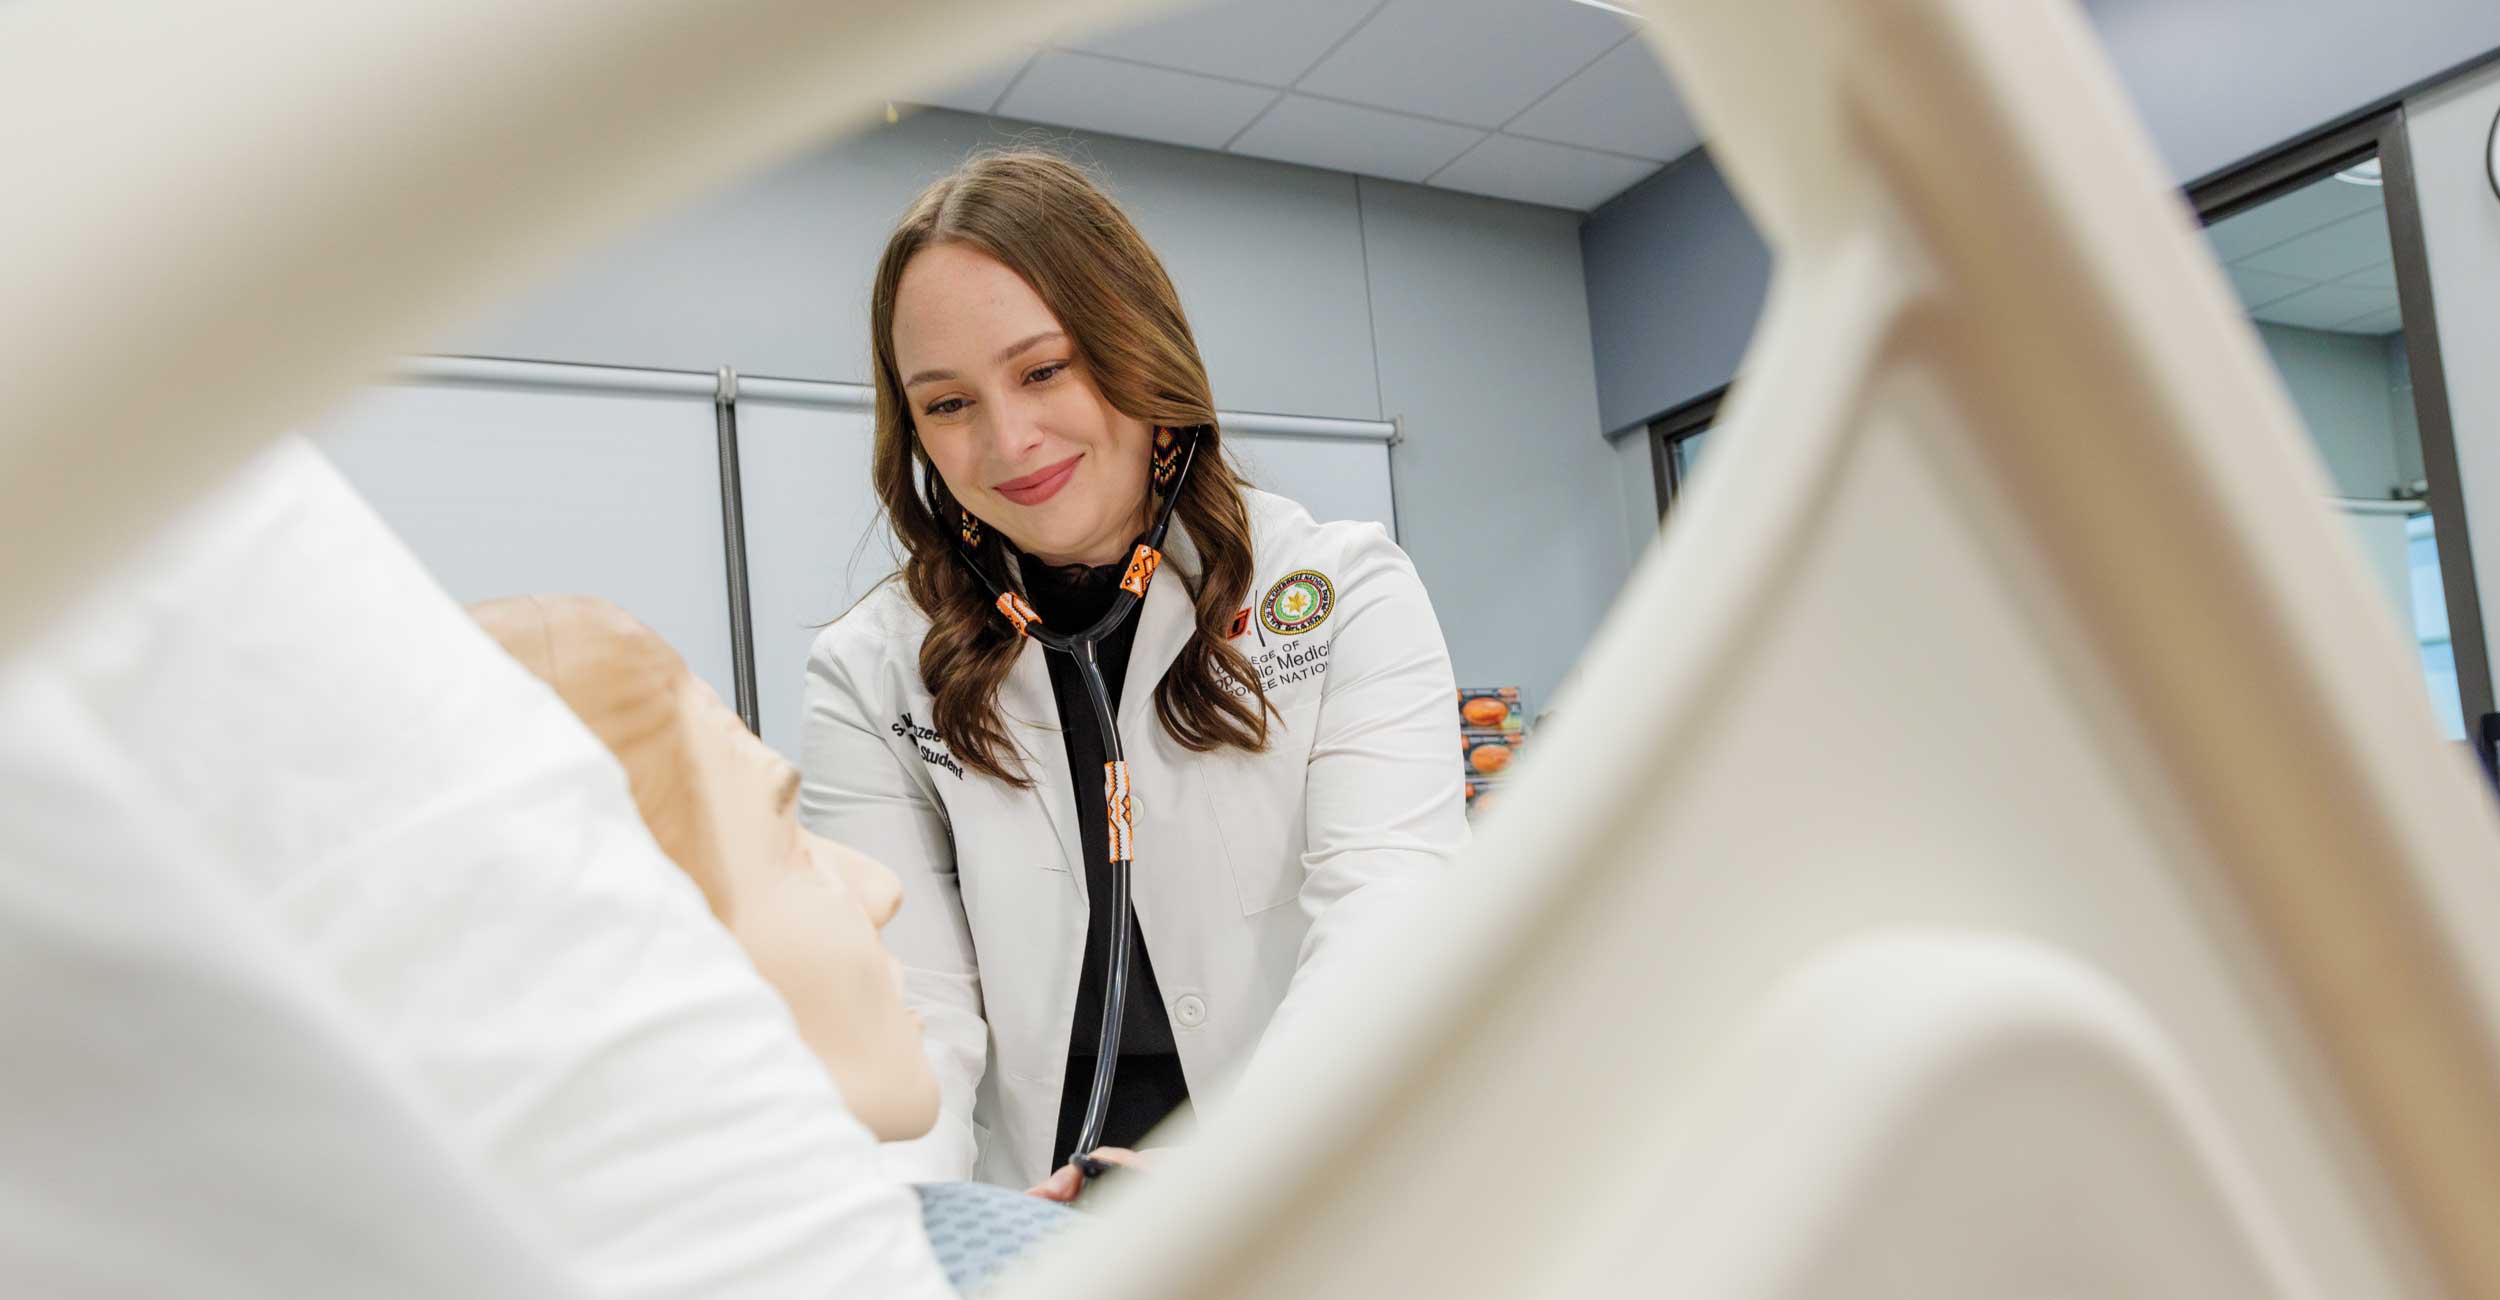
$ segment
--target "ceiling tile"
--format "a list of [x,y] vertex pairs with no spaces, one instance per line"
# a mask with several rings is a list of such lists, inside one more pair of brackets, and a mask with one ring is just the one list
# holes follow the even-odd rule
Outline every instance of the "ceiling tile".
[[1373,10],[1375,0],[1223,0],[1193,5],[1151,22],[1061,40],[1066,48],[1144,62],[1185,71],[1285,87],[1302,75]]
[[1629,39],[1510,122],[1504,129],[1514,135],[1629,154],[1663,162],[1682,157],[1700,143],[1698,129],[1673,88],[1664,69],[1646,42]]
[[1497,134],[1490,136],[1430,180],[1435,187],[1587,211],[1660,169],[1655,163]]
[[2344,285],[2329,284],[2319,286],[2271,303],[2253,313],[2259,320],[2320,330],[2335,330],[2356,319],[2393,305],[2393,293]]
[[1423,181],[1486,136],[1481,131],[1378,110],[1288,95],[1235,142],[1232,152],[1354,173],[1414,182]]
[[1568,0],[1392,0],[1295,87],[1322,96],[1488,128],[1497,127],[1582,70],[1633,30],[1632,20]]
[[2237,266],[2225,268],[2244,307],[2252,310],[2315,286],[2319,282],[2303,278],[2273,274]]
[[2333,280],[2388,262],[2393,257],[2383,213],[2373,208],[2238,259],[2235,264],[2257,271],[2299,276],[2321,281]]
[[938,89],[909,96],[909,102],[948,108],[971,113],[988,114],[998,99],[1032,58],[1035,50],[1029,47],[1019,50],[1011,57],[962,80]]
[[2221,260],[2233,261],[2364,211],[2383,211],[2381,189],[2352,184],[2328,177],[2213,224],[2207,232]]
[[2354,272],[2341,278],[2340,283],[2383,289],[2392,292],[2396,289],[2395,273],[2391,261]]
[[2346,332],[2370,334],[2383,334],[2396,332],[2402,329],[2401,311],[2398,307],[2390,306],[2347,322],[2338,328]]
[[1071,53],[1047,51],[1039,55],[997,110],[1003,116],[1207,149],[1219,149],[1274,100],[1277,92],[1210,78]]

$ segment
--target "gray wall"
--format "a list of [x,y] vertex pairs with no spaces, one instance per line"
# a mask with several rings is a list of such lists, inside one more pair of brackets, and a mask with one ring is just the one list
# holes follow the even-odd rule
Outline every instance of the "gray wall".
[[1601,424],[1610,433],[1624,430],[1721,386],[1734,374],[1761,308],[1770,268],[1769,251],[1704,151],[1698,150],[1596,210],[1581,230]]
[[2394,451],[2399,482],[2408,485],[2424,481],[2426,474],[2421,445],[2421,433],[2409,358],[2403,333],[2384,335],[2382,341],[2387,356]]
[[[2500,2],[2485,0],[2096,0],[2086,5],[2116,69],[2176,178],[2185,185],[2254,158],[2289,140],[2393,99],[2500,48]],[[1716,176],[1706,158],[1691,158],[1593,212],[1583,235],[1603,424],[1612,431],[1645,420],[1727,381],[1758,313],[1767,279],[1767,259],[1749,252],[1735,228],[1750,226]]]
[[867,299],[876,259],[896,217],[918,192],[977,147],[1040,141],[1097,163],[1172,272],[1190,314],[1221,406],[1232,410],[1383,419],[1371,356],[1362,235],[1350,176],[1141,142],[1034,129],[941,110],[926,110],[841,142],[706,201],[615,247],[595,252],[544,290],[446,348],[495,355],[705,369],[728,363],[747,373],[856,382],[868,380]]
[[1609,445],[1616,459],[1615,476],[1626,552],[1636,563],[1657,536],[1660,524],[1660,511],[1650,444],[1645,427],[1609,437]]
[[2485,141],[2500,107],[2500,70],[2492,68],[2408,102],[2410,140],[2432,280],[2434,304],[2479,593],[2484,611],[2500,611],[2500,200],[2493,196],[2483,162]]
[[441,345],[448,352],[704,369],[728,363],[746,373],[865,382],[869,371],[866,298],[875,260],[894,219],[919,190],[978,146],[1038,140],[1094,162],[1173,272],[1207,360],[1218,404],[1228,409],[1331,417],[1404,418],[1407,440],[1392,456],[1402,533],[1440,612],[1462,682],[1523,685],[1540,707],[1609,604],[1628,566],[1608,447],[1600,440],[1576,214],[1251,159],[927,110],[823,149],[590,255],[535,295]]
[[1404,418],[1408,441],[1393,458],[1402,530],[1450,638],[1462,682],[1523,685],[1532,709],[1542,710],[1617,593],[1630,567],[1615,503],[1614,456],[1600,437],[1578,239],[1579,214],[1364,178],[1359,181],[1383,406]]
[[[2259,323],[2258,332],[2342,494],[2380,500],[2401,482],[2409,482],[2397,451],[2395,413],[2396,376],[2390,368],[2387,336],[2338,333]],[[2418,467],[2418,451],[2410,460]]]
[[2228,170],[2295,138],[2436,81],[2500,46],[2500,5],[2490,0],[2089,0],[2086,6],[2123,81],[2174,176],[2186,183]]

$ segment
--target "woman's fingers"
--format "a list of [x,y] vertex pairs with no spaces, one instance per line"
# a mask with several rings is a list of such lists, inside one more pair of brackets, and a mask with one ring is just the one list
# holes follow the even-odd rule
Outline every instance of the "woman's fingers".
[[1041,1183],[1029,1189],[1027,1194],[1048,1200],[1064,1203],[1073,1202],[1082,1187],[1082,1175],[1073,1163],[1055,1171]]
[[[1028,1189],[1028,1195],[1061,1202],[1073,1202],[1083,1189],[1084,1179],[1076,1165],[1072,1163],[1055,1171],[1039,1185]],[[1141,1170],[1151,1168],[1156,1161],[1156,1153],[1116,1147],[1101,1147],[1090,1153],[1092,1158],[1106,1164]]]

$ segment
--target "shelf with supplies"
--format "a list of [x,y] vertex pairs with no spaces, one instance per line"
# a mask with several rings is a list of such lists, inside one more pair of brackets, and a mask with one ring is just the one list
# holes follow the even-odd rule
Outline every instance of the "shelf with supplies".
[[1456,693],[1460,724],[1461,763],[1467,812],[1472,818],[1494,801],[1503,775],[1508,771],[1528,737],[1529,718],[1520,690],[1514,686],[1495,687],[1459,687]]

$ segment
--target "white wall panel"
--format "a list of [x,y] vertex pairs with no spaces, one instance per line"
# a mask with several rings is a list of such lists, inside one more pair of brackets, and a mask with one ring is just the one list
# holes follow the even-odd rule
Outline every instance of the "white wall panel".
[[1254,486],[1298,501],[1320,521],[1361,520],[1379,522],[1395,536],[1397,531],[1387,443],[1373,440],[1292,437],[1228,432],[1224,441],[1233,461]]
[[816,634],[895,568],[897,550],[882,520],[870,477],[871,420],[865,410],[743,399],[738,403],[740,456],[760,728],[764,740],[796,760],[805,658]]
[[377,387],[317,423],[311,431],[317,442],[454,597],[465,602],[516,594],[582,593],[611,600],[660,633],[726,701],[735,700],[713,403],[697,396],[414,382]]

